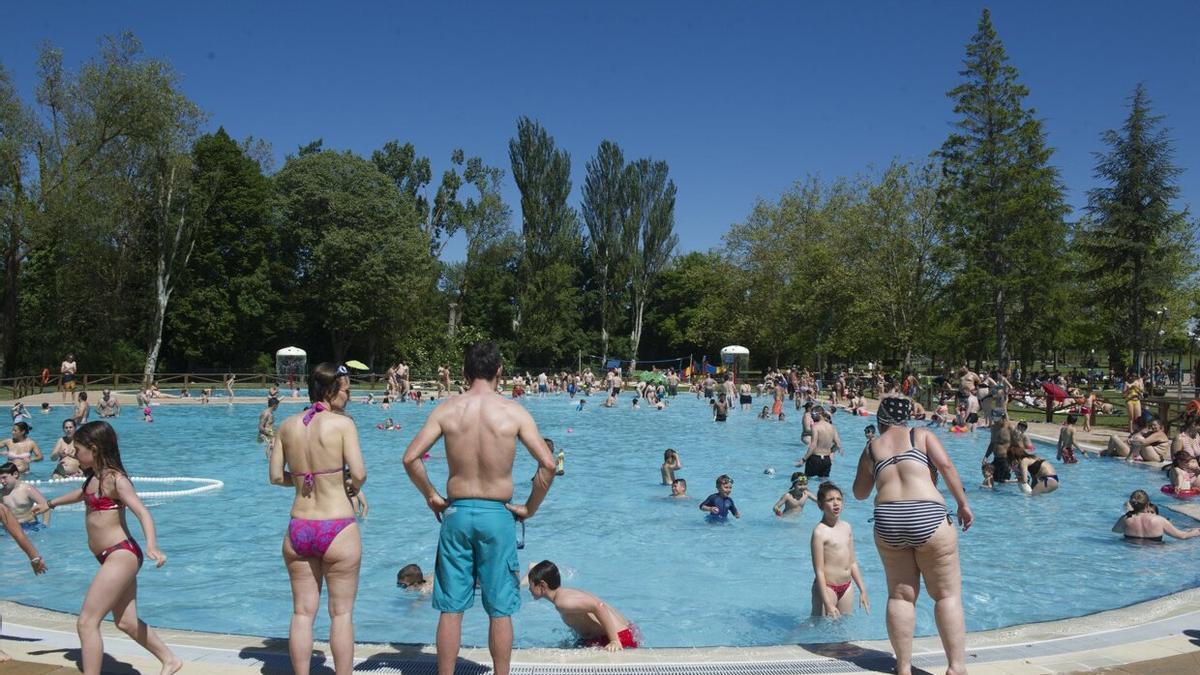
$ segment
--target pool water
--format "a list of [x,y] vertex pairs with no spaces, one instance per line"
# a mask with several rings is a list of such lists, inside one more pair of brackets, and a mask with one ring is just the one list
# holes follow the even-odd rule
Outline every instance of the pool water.
[[[809,538],[821,512],[811,503],[799,517],[776,518],[770,508],[787,487],[793,461],[801,454],[799,414],[782,423],[755,419],[762,400],[751,411],[734,411],[726,424],[713,423],[704,402],[681,395],[666,411],[632,410],[626,394],[619,409],[603,409],[596,394],[582,413],[564,395],[526,401],[544,434],[566,450],[566,475],[557,479],[540,512],[529,521],[520,566],[550,558],[564,570],[564,583],[595,592],[641,627],[647,646],[763,645],[885,638],[886,587],[871,535],[871,503],[849,499],[844,517],[854,528],[857,553],[873,609],[836,622],[811,617]],[[160,406],[151,425],[130,410],[115,421],[126,467],[133,476],[191,476],[224,480],[224,488],[198,495],[149,499],[168,564],[160,570],[147,563],[139,577],[139,612],[151,625],[267,636],[286,636],[291,612],[290,590],[280,551],[293,491],[268,485],[265,453],[254,443],[258,405]],[[1200,584],[1193,541],[1146,547],[1127,544],[1109,530],[1131,490],[1143,487],[1158,499],[1162,474],[1107,459],[1057,467],[1063,486],[1051,496],[1027,497],[1010,484],[991,492],[978,488],[985,435],[945,435],[943,439],[963,476],[977,523],[961,539],[967,628],[977,630],[1076,616],[1157,597]],[[358,423],[368,469],[369,521],[363,526],[364,558],[355,621],[359,641],[433,642],[437,615],[426,599],[395,587],[396,571],[411,561],[431,572],[439,526],[402,469],[401,454],[432,406],[394,405],[389,411],[355,402],[349,410]],[[0,541],[0,578],[6,599],[76,613],[97,566],[86,547],[82,508],[57,509],[50,527],[31,534],[51,569],[35,579],[18,547]],[[548,601],[533,601],[526,591],[515,624],[517,646],[568,646],[571,636]],[[722,472],[732,476],[741,519],[722,525],[708,524],[697,507]],[[849,455],[835,459],[832,479],[849,492],[866,425],[874,419],[834,416]],[[659,480],[659,466],[666,447],[680,451],[690,499],[671,499]],[[66,407],[34,417],[34,437],[48,455]],[[464,620],[464,644],[486,645],[486,617],[478,602]],[[524,499],[535,465],[518,446],[517,499]],[[935,633],[931,601],[923,594],[918,604],[917,634]],[[426,466],[440,489],[447,473],[439,446]],[[387,432],[374,427],[387,416],[403,424],[403,431]],[[145,490],[187,489],[195,485],[143,484]],[[302,405],[285,400],[277,418],[296,413]],[[47,477],[53,463],[35,464],[34,477]],[[323,606],[316,632],[327,636],[328,622]],[[65,492],[67,486],[42,486],[47,497]],[[1195,524],[1164,510],[1182,527]],[[129,526],[145,542],[133,515]]]

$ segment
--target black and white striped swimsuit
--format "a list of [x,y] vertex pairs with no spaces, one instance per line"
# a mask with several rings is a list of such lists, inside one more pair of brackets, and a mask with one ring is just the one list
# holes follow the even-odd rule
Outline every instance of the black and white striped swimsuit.
[[[948,510],[944,503],[930,500],[902,500],[898,501],[876,503],[874,513],[874,531],[883,542],[894,548],[913,549],[925,544],[933,535],[944,518],[949,522]],[[875,462],[873,474],[876,479],[882,469],[906,460],[919,462],[929,467],[933,466],[926,454],[911,446],[906,452]],[[910,430],[910,445],[912,434]]]

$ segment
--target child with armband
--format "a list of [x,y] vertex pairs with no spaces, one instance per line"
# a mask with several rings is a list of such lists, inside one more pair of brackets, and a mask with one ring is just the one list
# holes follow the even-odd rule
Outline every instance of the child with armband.
[[617,610],[593,594],[581,590],[562,587],[559,569],[552,561],[544,560],[530,568],[527,575],[530,592],[535,599],[547,598],[554,605],[564,623],[578,635],[577,645],[581,647],[603,647],[609,651],[637,648],[641,640],[640,630]]
[[852,582],[858,587],[860,605],[869,613],[870,608],[867,594],[855,555],[852,527],[840,519],[844,498],[841,489],[826,481],[818,490],[817,501],[823,512],[823,519],[815,526],[811,539],[811,555],[815,576],[812,589],[812,611],[814,616],[824,616],[835,619],[854,612],[854,597],[850,587]]

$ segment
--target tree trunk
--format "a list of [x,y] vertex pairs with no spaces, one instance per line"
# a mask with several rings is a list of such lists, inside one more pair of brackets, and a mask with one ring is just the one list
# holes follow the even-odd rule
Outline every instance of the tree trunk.
[[635,300],[635,308],[634,325],[631,337],[631,349],[632,355],[630,369],[631,373],[636,370],[637,366],[638,351],[640,343],[640,338],[642,330],[644,308],[646,300],[642,297]]
[[1008,369],[1010,358],[1008,348],[1006,329],[1006,315],[1004,303],[1005,301],[1004,290],[1002,286],[998,283],[995,293],[996,334],[997,344],[998,368],[1002,371]]
[[165,314],[171,290],[168,286],[168,282],[164,277],[165,262],[160,254],[156,282],[156,298],[155,313],[152,325],[154,336],[148,351],[143,376],[143,384],[149,384],[153,382],[162,342],[162,336]]
[[601,313],[602,363],[606,365],[608,357],[607,353],[609,341],[609,335],[607,329],[608,307],[608,265],[602,266],[601,293]]

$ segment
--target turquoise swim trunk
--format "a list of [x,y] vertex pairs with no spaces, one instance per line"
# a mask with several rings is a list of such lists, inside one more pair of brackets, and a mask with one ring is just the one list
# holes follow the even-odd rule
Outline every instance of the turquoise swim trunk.
[[500,501],[477,499],[453,500],[444,512],[438,545],[432,605],[439,612],[460,613],[473,606],[475,581],[479,579],[483,607],[490,617],[512,616],[520,607],[519,582],[519,567],[516,544],[515,516]]

